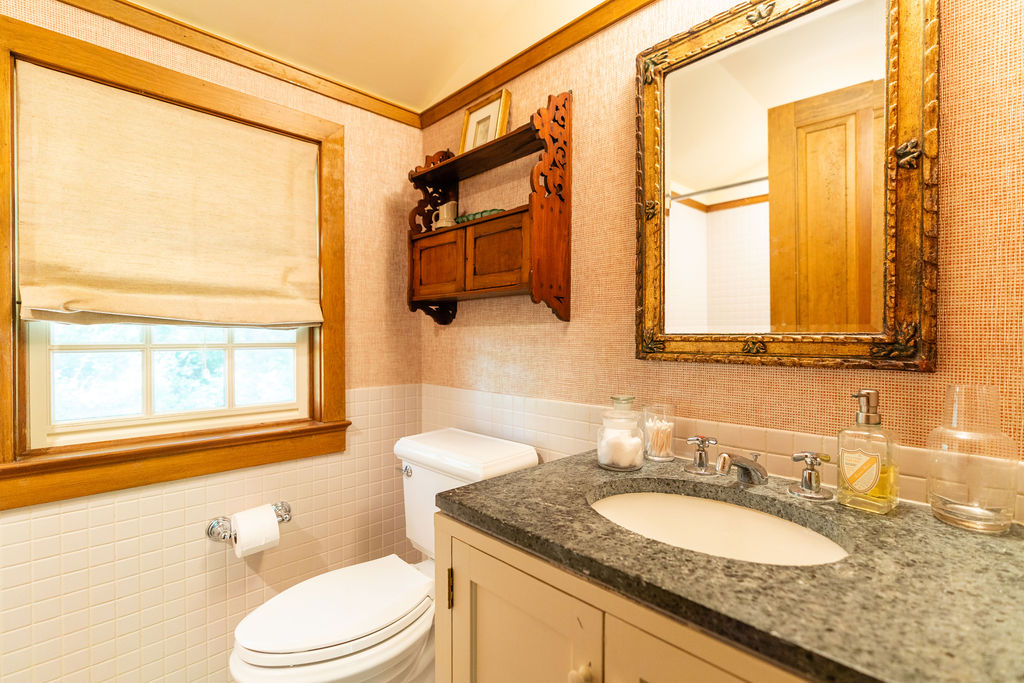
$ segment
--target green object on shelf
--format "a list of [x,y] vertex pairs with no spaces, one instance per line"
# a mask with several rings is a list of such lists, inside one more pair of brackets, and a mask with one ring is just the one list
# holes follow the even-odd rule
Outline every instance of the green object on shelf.
[[490,209],[462,215],[455,218],[455,222],[458,224],[467,222],[490,215],[497,213],[502,213],[503,209]]

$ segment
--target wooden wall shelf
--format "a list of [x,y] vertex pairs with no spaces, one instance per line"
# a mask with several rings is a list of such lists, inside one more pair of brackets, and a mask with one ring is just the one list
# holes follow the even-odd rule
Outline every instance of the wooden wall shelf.
[[[530,122],[505,135],[458,156],[445,149],[427,157],[424,164],[409,172],[409,179],[422,195],[409,217],[410,278],[408,296],[410,311],[422,310],[436,322],[445,326],[455,319],[459,300],[528,293],[535,303],[545,302],[560,320],[570,320],[571,268],[571,92],[549,96],[547,104],[532,116]],[[458,201],[458,182],[537,152],[541,153],[530,174],[531,191],[527,205],[433,231],[431,214],[447,201]]]
[[544,145],[532,124],[527,123],[507,134],[464,153],[450,158],[436,165],[428,167],[421,171],[410,173],[410,180],[415,183],[438,184],[467,179],[475,175],[498,167],[544,149]]

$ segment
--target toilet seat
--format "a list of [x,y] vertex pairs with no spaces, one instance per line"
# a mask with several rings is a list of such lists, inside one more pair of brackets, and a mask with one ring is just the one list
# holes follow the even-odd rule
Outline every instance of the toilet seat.
[[433,622],[434,610],[432,603],[428,610],[408,627],[378,645],[352,654],[321,662],[301,665],[268,667],[249,664],[241,659],[237,643],[230,657],[229,666],[231,677],[240,683],[433,683],[434,653]]
[[239,644],[235,648],[241,660],[253,665],[265,667],[281,667],[322,662],[353,654],[371,648],[405,630],[432,607],[433,601],[428,597],[401,618],[379,630],[363,637],[343,642],[333,646],[291,653],[267,653],[251,650]]
[[244,618],[235,630],[235,653],[242,661],[257,667],[288,667],[324,662],[367,650],[387,641],[422,619],[427,612],[433,613],[433,581],[415,568],[394,555],[326,573],[302,582],[273,597]]

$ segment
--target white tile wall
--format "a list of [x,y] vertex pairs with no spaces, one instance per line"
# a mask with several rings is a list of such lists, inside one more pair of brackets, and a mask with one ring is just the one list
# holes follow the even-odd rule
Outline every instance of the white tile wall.
[[665,296],[665,330],[672,332],[703,333],[708,332],[708,237],[707,214],[676,201],[670,203],[666,241],[665,292],[685,292],[685,296]]
[[674,201],[670,209],[667,239],[667,259],[666,291],[687,291],[687,296],[666,298],[665,321],[667,330],[693,333],[770,331],[770,284],[768,204],[764,203],[705,213]]
[[[396,552],[410,560],[420,559],[405,538],[401,483],[392,449],[396,439],[420,430],[420,385],[405,385],[348,390],[349,431],[347,452],[0,512],[0,679],[5,683],[25,681],[225,681],[233,630],[242,616],[281,590],[318,573]],[[292,505],[293,521],[283,526],[280,546],[248,558],[236,559],[230,547],[207,540],[204,531],[209,518],[284,499]]]
[[[544,462],[594,448],[602,414],[609,406],[562,402],[424,384],[422,390],[422,425],[424,430],[452,426],[535,445]],[[687,417],[676,417],[675,454],[690,458],[694,448],[685,444],[686,437],[699,434],[716,437],[719,443],[708,451],[713,459],[722,451],[752,451],[762,453],[765,466],[771,475],[798,479],[804,464],[791,461],[792,453],[807,450],[827,453],[835,458],[838,454],[837,437],[706,421]],[[903,446],[898,457],[900,494],[901,500],[924,502],[928,461],[925,449]],[[1017,520],[1024,521],[1024,462],[1018,477]],[[821,468],[823,484],[836,486],[837,470],[835,463],[826,463]]]
[[709,330],[721,333],[769,332],[771,328],[769,219],[767,202],[707,213],[707,246],[708,262],[707,305]]
[[[29,681],[225,681],[234,627],[243,615],[286,587],[324,571],[396,552],[411,561],[420,559],[404,537],[401,482],[392,451],[395,439],[418,431],[452,426],[531,443],[546,461],[592,449],[605,406],[563,402],[428,385],[413,385],[352,389],[347,394],[351,420],[347,452],[19,509],[0,512],[0,679],[3,683]],[[720,438],[713,455],[724,449],[762,451],[770,474],[796,478],[801,467],[789,459],[794,450],[813,449],[836,455],[836,438],[679,417],[676,421],[676,453],[688,458],[691,452],[683,439],[698,432]],[[239,561],[229,548],[204,538],[208,519],[283,498],[293,505],[294,520],[283,527],[280,546]],[[901,449],[901,498],[922,501],[927,460],[922,448]],[[825,465],[822,479],[834,486],[836,474],[834,465]],[[1024,495],[1018,495],[1017,519],[1024,520]]]

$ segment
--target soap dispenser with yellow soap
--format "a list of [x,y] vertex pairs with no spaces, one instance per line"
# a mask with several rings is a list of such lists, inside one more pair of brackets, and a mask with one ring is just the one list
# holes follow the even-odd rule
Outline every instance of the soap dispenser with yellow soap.
[[838,435],[839,461],[836,499],[840,504],[878,514],[886,514],[898,504],[898,472],[896,458],[899,442],[897,436],[881,426],[881,417],[878,407],[878,390],[864,389],[852,395],[859,403],[855,425],[840,431]]

